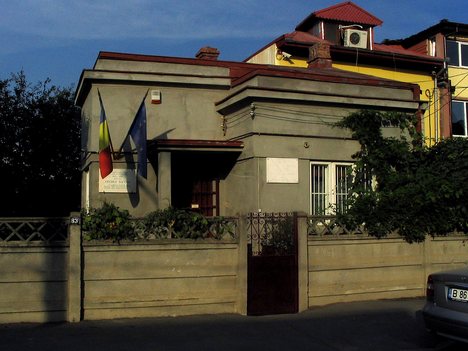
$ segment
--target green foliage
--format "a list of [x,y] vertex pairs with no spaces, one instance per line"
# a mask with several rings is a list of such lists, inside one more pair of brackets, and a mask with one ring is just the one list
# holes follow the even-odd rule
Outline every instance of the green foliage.
[[207,218],[200,214],[180,209],[169,208],[152,212],[140,219],[132,218],[128,211],[120,209],[112,204],[104,203],[102,207],[97,209],[92,209],[88,212],[83,214],[82,228],[86,233],[86,239],[91,240],[112,240],[116,242],[123,240],[134,240],[138,238],[147,239],[202,239],[211,238],[216,239],[235,238],[235,226],[234,222],[222,217]]
[[[350,227],[355,227],[363,223],[369,234],[380,238],[396,231],[409,242],[423,242],[427,235],[446,235],[454,231],[468,232],[468,140],[461,138],[447,139],[430,148],[423,147],[420,135],[416,131],[414,116],[400,114],[371,111],[362,111],[350,115],[338,125],[343,128],[349,128],[362,147],[353,157],[356,159],[356,174],[349,199],[347,214],[340,215],[340,221]],[[384,138],[381,128],[389,125],[397,127],[401,130],[401,137]],[[367,182],[371,177],[376,180],[376,186],[371,188]]]
[[208,220],[200,214],[193,212],[171,208],[159,210],[150,213],[142,220],[146,233],[157,238],[193,238],[191,239],[203,238],[208,231],[209,227]]
[[295,247],[295,243],[293,242],[294,234],[294,223],[295,221],[293,217],[287,217],[279,220],[274,223],[270,232],[262,241],[262,246],[264,247],[261,252],[265,252],[270,255],[285,255],[292,254]]
[[209,222],[210,226],[208,235],[205,237],[210,237],[218,240],[227,238],[232,239],[236,238],[236,226],[237,222],[231,218],[231,219],[223,217],[210,217]]
[[207,218],[198,213],[174,208],[167,208],[149,213],[138,223],[138,231],[141,237],[148,238],[178,238],[201,239],[212,238],[216,239],[231,238],[235,238],[235,227],[233,222],[223,217],[219,217]]
[[2,200],[0,204],[0,216],[52,216],[67,215],[72,211],[80,208],[80,112],[74,105],[74,95],[71,88],[61,88],[51,85],[49,79],[32,86],[27,80],[23,71],[6,79],[0,81],[0,170],[3,182],[6,186],[2,189]]
[[114,204],[104,203],[102,207],[97,209],[90,209],[89,212],[82,214],[82,228],[86,233],[86,239],[91,240],[111,240],[115,242],[119,242],[122,240],[134,240],[136,236],[131,220],[130,213],[126,210],[122,210],[115,206]]

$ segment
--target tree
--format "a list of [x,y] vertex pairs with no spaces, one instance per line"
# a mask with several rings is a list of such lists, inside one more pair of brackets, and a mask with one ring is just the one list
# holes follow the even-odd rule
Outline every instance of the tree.
[[[423,146],[421,135],[416,131],[416,116],[398,113],[385,113],[374,111],[360,111],[350,115],[338,124],[339,127],[351,129],[353,137],[358,140],[361,146],[360,150],[353,156],[356,160],[356,169],[347,211],[340,219],[346,226],[355,226],[363,224],[369,234],[380,238],[397,231],[408,242],[423,242],[426,236],[446,235],[454,231],[468,233],[468,140],[463,138],[444,139],[430,149]],[[397,127],[400,131],[400,137],[383,137],[382,130],[387,127]],[[375,187],[369,186],[370,178],[375,180]]]
[[4,80],[0,80],[0,171],[2,175],[2,200],[0,204],[0,216],[59,216],[69,214],[70,211],[80,209],[80,112],[74,105],[74,95],[71,88],[62,88],[51,85],[49,80],[33,85],[27,82],[26,75],[22,71]]

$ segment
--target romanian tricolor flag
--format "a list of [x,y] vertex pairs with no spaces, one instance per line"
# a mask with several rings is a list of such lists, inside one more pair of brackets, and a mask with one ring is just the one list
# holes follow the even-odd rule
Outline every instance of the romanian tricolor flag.
[[107,120],[104,107],[102,101],[100,93],[99,92],[99,97],[101,109],[100,117],[99,134],[99,165],[101,177],[104,178],[110,174],[113,170],[112,157],[112,147]]

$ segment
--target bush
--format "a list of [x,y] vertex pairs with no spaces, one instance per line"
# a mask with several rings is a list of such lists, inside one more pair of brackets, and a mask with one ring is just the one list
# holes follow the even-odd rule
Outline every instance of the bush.
[[231,220],[221,217],[207,218],[198,213],[179,209],[169,208],[152,212],[148,214],[142,219],[136,219],[132,218],[127,210],[122,210],[112,204],[104,203],[102,207],[98,209],[90,209],[87,213],[83,213],[82,228],[86,233],[84,239],[91,240],[112,240],[117,243],[123,240],[134,240],[138,238],[145,239],[168,239],[172,238],[189,239],[201,239],[212,238],[220,240],[226,238],[235,238],[235,222]]
[[207,237],[207,233],[209,232],[209,222],[203,215],[193,212],[171,208],[159,210],[150,213],[143,218],[142,223],[144,234],[145,237],[164,238],[189,238],[194,239]]
[[136,238],[136,234],[132,224],[130,215],[127,210],[122,210],[113,204],[105,202],[102,207],[97,209],[93,208],[82,215],[82,229],[86,232],[85,237],[88,240],[111,240],[114,242],[119,242],[122,240],[133,240]]

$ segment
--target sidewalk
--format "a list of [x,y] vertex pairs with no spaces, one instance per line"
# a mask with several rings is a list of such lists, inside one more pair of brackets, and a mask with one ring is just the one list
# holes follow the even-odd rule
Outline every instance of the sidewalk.
[[97,350],[182,351],[202,350],[206,351],[257,350],[311,350],[315,351],[328,350],[456,350],[457,345],[434,337],[425,330],[420,311],[424,303],[424,299],[404,299],[340,304],[336,304],[312,309],[301,314],[254,317],[235,315],[219,315],[115,320],[103,321],[87,321],[71,324],[66,323],[44,324],[14,324],[0,325],[1,349],[12,351],[16,350],[53,351]]

